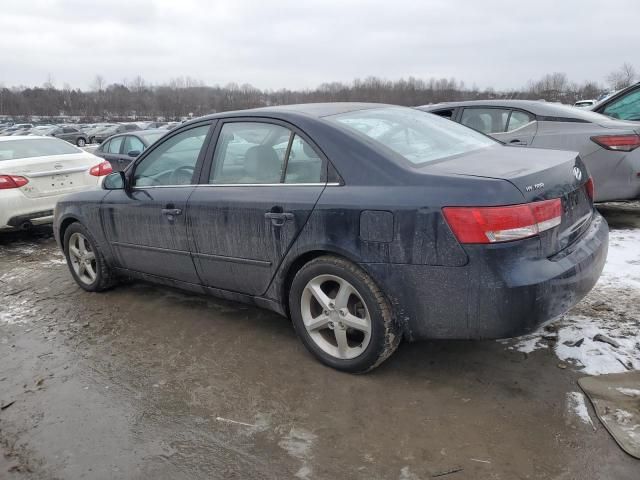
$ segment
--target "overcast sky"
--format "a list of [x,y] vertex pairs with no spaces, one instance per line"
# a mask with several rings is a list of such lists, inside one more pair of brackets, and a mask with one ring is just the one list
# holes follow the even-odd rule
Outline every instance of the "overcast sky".
[[159,84],[178,76],[191,76],[208,84],[249,83],[260,88],[310,88],[329,81],[347,81],[372,75],[393,79],[404,77],[454,77],[470,85],[507,89],[526,85],[528,81],[550,72],[565,72],[572,81],[596,80],[604,83],[606,74],[628,61],[640,71],[640,0],[597,1],[587,0],[532,0],[523,2],[490,0],[320,0],[3,0],[0,5],[0,85],[42,85],[50,75],[57,87],[66,83],[86,90],[98,73],[110,84],[140,75],[149,83]]

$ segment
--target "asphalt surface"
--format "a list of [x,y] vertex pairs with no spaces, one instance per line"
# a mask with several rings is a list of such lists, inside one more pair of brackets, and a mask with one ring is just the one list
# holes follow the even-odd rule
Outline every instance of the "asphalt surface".
[[[128,283],[101,294],[87,294],[74,284],[48,230],[0,236],[0,451],[0,478],[15,479],[402,479],[640,479],[640,462],[623,453],[597,421],[591,426],[567,408],[567,393],[576,391],[580,371],[561,362],[549,348],[525,354],[498,342],[430,342],[402,345],[393,357],[374,372],[361,376],[345,375],[320,365],[307,354],[285,318],[254,308],[141,283]],[[613,228],[640,228],[640,209],[618,205],[602,208]],[[616,303],[615,293],[596,290],[576,308],[580,314],[599,315],[589,307],[595,300]],[[640,306],[629,300],[623,314],[640,318]]]

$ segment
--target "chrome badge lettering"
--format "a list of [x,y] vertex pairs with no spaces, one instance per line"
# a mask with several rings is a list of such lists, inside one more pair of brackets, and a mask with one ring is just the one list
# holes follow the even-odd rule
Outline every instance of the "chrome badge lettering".
[[545,184],[541,182],[533,185],[526,186],[525,189],[528,192],[535,191],[533,190],[538,190],[544,188]]

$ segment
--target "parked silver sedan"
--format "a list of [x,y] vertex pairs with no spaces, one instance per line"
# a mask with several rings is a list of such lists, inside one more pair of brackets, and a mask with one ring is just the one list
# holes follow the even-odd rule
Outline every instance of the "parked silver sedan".
[[524,100],[488,100],[484,101],[452,102],[421,106],[416,108],[445,117],[491,136],[507,145],[577,151],[590,171],[595,183],[595,200],[599,202],[640,198],[640,130],[640,123],[617,120],[597,113],[559,104]]

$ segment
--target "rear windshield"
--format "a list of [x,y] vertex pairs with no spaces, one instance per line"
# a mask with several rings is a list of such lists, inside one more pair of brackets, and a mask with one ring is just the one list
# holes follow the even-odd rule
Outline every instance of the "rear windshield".
[[441,118],[436,115],[408,108],[398,107],[386,107],[355,111],[329,116],[325,118],[343,125],[372,139],[397,153],[413,164],[422,164],[484,148],[495,146],[497,142],[482,134],[449,120]]
[[164,132],[144,133],[138,134],[141,136],[145,138],[149,144],[153,143],[161,137],[165,135],[167,131],[162,131]]
[[83,152],[65,141],[55,139],[39,138],[31,139],[10,140],[0,141],[0,161],[34,157],[75,154]]

